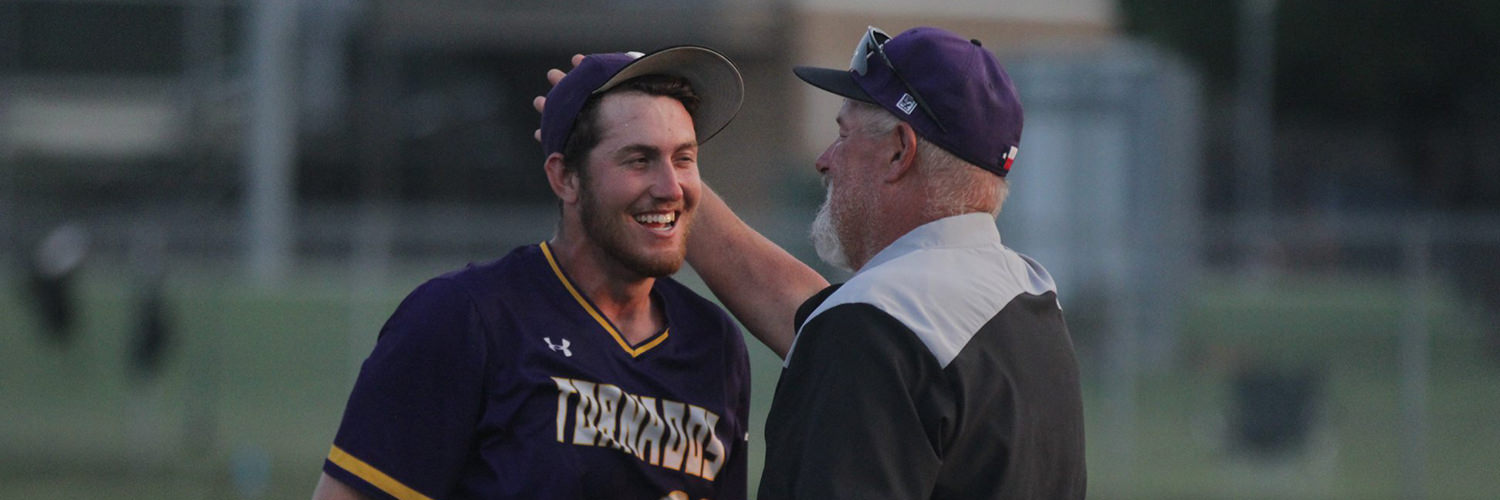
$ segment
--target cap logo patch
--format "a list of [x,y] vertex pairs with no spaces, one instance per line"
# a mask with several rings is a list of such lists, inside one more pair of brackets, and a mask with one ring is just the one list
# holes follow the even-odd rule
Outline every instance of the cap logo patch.
[[1009,171],[1018,152],[1018,148],[1012,145],[1001,157],[1001,169],[1004,171]]
[[909,116],[914,111],[918,104],[909,93],[904,93],[895,106]]

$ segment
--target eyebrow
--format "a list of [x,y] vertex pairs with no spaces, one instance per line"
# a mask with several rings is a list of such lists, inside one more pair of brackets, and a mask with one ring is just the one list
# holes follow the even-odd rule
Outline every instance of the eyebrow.
[[[657,156],[661,154],[661,149],[654,146],[643,144],[632,144],[621,147],[617,150],[613,156],[619,158],[635,153],[639,153],[649,156]],[[674,153],[686,150],[691,150],[696,151],[699,145],[695,142],[684,142],[672,150]]]
[[613,156],[618,157],[627,156],[634,153],[644,154],[648,156],[660,155],[660,149],[655,147],[642,144],[630,144],[622,147],[616,150]]

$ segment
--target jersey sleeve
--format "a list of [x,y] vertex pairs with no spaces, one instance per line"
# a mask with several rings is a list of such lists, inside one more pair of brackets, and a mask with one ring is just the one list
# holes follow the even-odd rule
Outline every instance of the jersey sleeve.
[[474,444],[475,430],[482,411],[486,350],[479,316],[468,293],[453,281],[441,278],[424,283],[404,300],[382,329],[373,352],[363,364],[324,467],[326,473],[374,498],[441,498],[454,485]]
[[763,499],[800,498],[837,499],[928,498],[941,465],[915,397],[938,376],[934,363],[924,363],[920,356],[928,355],[918,339],[900,322],[869,304],[847,304],[831,308],[810,320],[800,331],[795,355],[784,369],[767,422],[767,454],[759,495]]

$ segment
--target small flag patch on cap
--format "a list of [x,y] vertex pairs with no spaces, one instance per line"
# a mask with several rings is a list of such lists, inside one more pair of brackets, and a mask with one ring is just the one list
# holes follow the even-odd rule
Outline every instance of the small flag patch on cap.
[[1011,146],[1001,157],[1001,167],[1003,171],[1009,171],[1018,152],[1018,148],[1015,146]]

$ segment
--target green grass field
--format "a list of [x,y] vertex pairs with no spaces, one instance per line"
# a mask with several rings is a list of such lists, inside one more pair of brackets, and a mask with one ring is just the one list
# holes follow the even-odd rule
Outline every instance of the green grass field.
[[[161,378],[148,381],[129,376],[125,351],[135,321],[130,281],[97,269],[81,277],[82,324],[67,350],[43,341],[21,296],[15,275],[0,276],[0,499],[89,498],[164,499],[308,498],[358,365],[374,341],[375,331],[400,298],[423,278],[444,268],[408,268],[356,293],[342,269],[306,270],[285,288],[257,289],[242,286],[230,275],[179,270],[169,277],[170,310],[178,334]],[[1412,435],[1402,417],[1397,352],[1405,291],[1395,282],[1344,279],[1272,284],[1271,293],[1245,291],[1228,280],[1207,280],[1188,309],[1178,355],[1144,369],[1131,394],[1113,393],[1094,346],[1081,345],[1088,422],[1090,498],[1403,498],[1405,437]],[[1432,330],[1423,485],[1429,498],[1492,498],[1500,489],[1500,424],[1500,362],[1484,348],[1478,322],[1444,293],[1433,293],[1428,323]],[[1236,452],[1227,434],[1232,412],[1230,382],[1237,366],[1314,367],[1319,382],[1313,421],[1302,445],[1281,456],[1260,458]],[[757,431],[769,405],[780,363],[768,351],[752,343]],[[752,454],[752,485],[763,457],[756,442]]]

